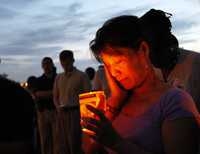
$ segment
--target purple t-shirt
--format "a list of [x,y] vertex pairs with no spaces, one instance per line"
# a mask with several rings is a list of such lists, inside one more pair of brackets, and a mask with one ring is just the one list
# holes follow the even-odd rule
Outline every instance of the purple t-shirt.
[[[145,113],[140,116],[134,117],[124,114],[123,115],[123,111],[119,115],[113,122],[113,126],[122,137],[127,139],[131,142],[138,145],[139,146],[145,150],[154,153],[163,154],[164,152],[162,141],[161,128],[163,121],[168,120],[173,120],[179,118],[191,117],[195,117],[198,113],[195,106],[193,101],[190,95],[188,95],[185,91],[175,88],[168,90],[165,94],[161,96],[160,100],[151,106]],[[110,153],[112,153],[111,150]]]

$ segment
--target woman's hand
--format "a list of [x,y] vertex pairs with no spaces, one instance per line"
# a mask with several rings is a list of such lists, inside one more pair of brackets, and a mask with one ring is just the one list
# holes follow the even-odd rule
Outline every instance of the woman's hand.
[[115,130],[112,126],[111,122],[106,118],[102,112],[89,105],[87,105],[88,110],[89,110],[94,113],[97,118],[96,119],[92,118],[83,118],[83,127],[95,133],[93,134],[95,135],[88,135],[92,138],[97,142],[109,148],[111,148],[115,145],[121,142],[122,138],[120,136]]
[[106,77],[110,90],[110,95],[108,99],[107,100],[108,111],[106,113],[106,117],[111,120],[113,119],[115,115],[120,109],[128,95],[128,92],[124,89],[121,87],[120,86],[112,76],[108,70],[106,66],[104,66],[105,73]]
[[116,82],[116,81],[110,73],[106,66],[104,66],[104,67],[106,78],[107,79],[110,90],[110,97],[118,98],[119,100],[123,100],[127,95],[126,96],[127,91],[121,87],[120,87],[119,83]]

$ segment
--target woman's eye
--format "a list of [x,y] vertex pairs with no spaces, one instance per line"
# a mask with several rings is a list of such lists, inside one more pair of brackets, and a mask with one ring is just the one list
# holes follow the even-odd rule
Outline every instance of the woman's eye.
[[119,61],[118,61],[114,64],[118,64],[118,65],[122,63],[124,61],[121,60]]

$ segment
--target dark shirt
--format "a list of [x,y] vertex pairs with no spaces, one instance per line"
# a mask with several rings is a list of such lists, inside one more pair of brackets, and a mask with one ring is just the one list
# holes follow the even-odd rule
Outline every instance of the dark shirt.
[[[54,74],[50,77],[47,77],[44,73],[42,76],[38,77],[37,82],[37,91],[46,91],[53,90],[54,81],[56,76],[56,74]],[[39,111],[43,111],[45,109],[51,110],[55,109],[55,107],[53,101],[53,97],[49,97],[51,98],[42,98],[38,100],[37,101],[37,106],[39,110]]]

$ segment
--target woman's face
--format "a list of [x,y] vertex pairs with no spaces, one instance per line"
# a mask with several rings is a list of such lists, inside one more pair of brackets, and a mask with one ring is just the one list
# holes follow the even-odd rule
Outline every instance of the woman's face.
[[42,62],[42,67],[45,74],[47,74],[52,73],[53,69],[53,63],[50,61],[47,60]]
[[108,70],[111,74],[124,88],[128,90],[136,88],[141,86],[146,78],[147,74],[147,67],[148,67],[145,55],[145,53],[141,51],[137,51],[133,49],[128,48],[114,47],[110,48],[112,47],[107,46],[102,52],[100,56],[101,56],[102,59]]

